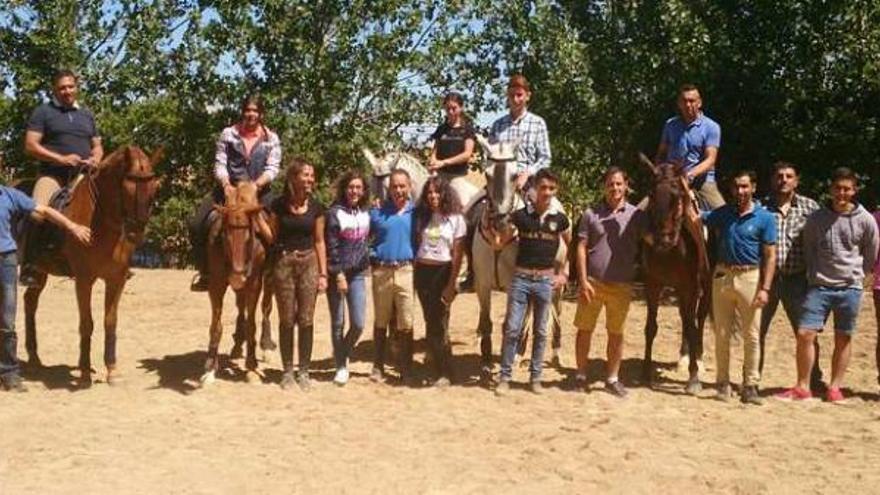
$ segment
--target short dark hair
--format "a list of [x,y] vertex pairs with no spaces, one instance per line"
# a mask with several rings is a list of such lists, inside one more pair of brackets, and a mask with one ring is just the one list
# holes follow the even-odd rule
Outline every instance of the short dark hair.
[[534,176],[534,183],[536,184],[542,180],[547,180],[555,184],[559,185],[559,177],[552,171],[548,168],[541,168]]
[[363,194],[357,206],[365,208],[370,204],[370,192],[369,183],[364,175],[361,171],[354,169],[348,169],[336,182],[336,193],[335,202],[344,205],[346,204],[346,197],[348,185],[355,180],[360,180],[363,185]]
[[625,182],[629,181],[628,175],[624,169],[618,166],[610,166],[605,172],[603,176],[603,184],[608,181],[609,178],[616,174],[621,174]]
[[53,88],[61,79],[69,77],[74,79],[74,81],[78,81],[78,77],[76,75],[72,70],[68,69],[57,69],[53,74],[52,78],[52,82]]
[[697,91],[699,94],[700,90],[695,84],[687,82],[689,83],[684,83],[679,86],[678,91],[678,95],[680,95],[686,92],[693,91]]
[[794,164],[790,162],[780,160],[773,164],[773,170],[774,174],[779,172],[781,170],[788,169],[792,169],[795,173],[796,176],[801,176],[798,167]]
[[858,185],[858,178],[856,174],[850,168],[846,167],[839,167],[834,169],[832,173],[831,178],[832,183],[841,180],[848,180],[852,181],[854,185]]
[[754,170],[748,169],[739,169],[729,178],[732,185],[735,180],[744,177],[748,177],[750,181],[753,185],[757,183],[757,176]]
[[400,168],[396,168],[391,171],[389,175],[389,181],[396,175],[401,175],[407,178],[408,182],[412,182],[411,176],[407,170]]

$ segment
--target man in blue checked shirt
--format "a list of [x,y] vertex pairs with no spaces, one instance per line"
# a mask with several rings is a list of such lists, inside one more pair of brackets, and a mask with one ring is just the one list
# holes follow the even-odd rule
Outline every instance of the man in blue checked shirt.
[[539,170],[550,166],[551,156],[547,127],[544,119],[528,111],[527,107],[531,96],[530,84],[524,76],[518,74],[511,77],[507,87],[507,97],[509,113],[494,122],[490,132],[490,142],[519,142],[516,152],[517,166],[516,188],[521,190],[525,187],[527,180]]

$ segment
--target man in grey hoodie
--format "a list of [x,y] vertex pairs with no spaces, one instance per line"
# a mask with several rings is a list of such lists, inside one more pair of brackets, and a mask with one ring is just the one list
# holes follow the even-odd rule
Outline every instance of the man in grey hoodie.
[[821,332],[829,314],[834,314],[835,346],[832,358],[832,374],[826,397],[827,402],[838,402],[844,399],[840,389],[851,355],[851,343],[861,302],[866,275],[872,270],[880,244],[877,225],[870,213],[854,200],[858,187],[857,177],[850,169],[841,167],[835,170],[832,175],[830,203],[810,216],[804,229],[804,248],[809,286],[800,320],[797,341],[797,385],[777,396],[782,400],[800,400],[812,398],[809,387],[810,373],[815,358],[813,346],[817,333]]

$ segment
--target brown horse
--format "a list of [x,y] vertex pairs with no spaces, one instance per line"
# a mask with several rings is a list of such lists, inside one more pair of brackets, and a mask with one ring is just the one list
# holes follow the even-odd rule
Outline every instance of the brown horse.
[[699,219],[692,221],[687,219],[688,209],[693,207],[685,180],[679,167],[668,163],[655,166],[644,157],[644,161],[655,175],[647,209],[649,220],[648,232],[643,239],[642,252],[642,264],[645,275],[645,288],[648,310],[645,329],[646,343],[643,376],[645,383],[651,385],[655,372],[652,357],[653,342],[657,332],[657,315],[662,289],[667,286],[674,288],[689,355],[687,393],[694,395],[700,392],[698,358],[702,356],[703,328],[709,310],[710,284],[707,253]]
[[[257,381],[256,334],[256,310],[263,284],[263,270],[267,256],[267,247],[274,237],[265,212],[257,199],[257,188],[251,181],[237,184],[236,195],[227,198],[226,206],[216,206],[217,219],[212,223],[208,250],[209,282],[209,294],[212,312],[208,353],[201,381],[203,386],[213,383],[219,364],[218,350],[222,333],[221,320],[224,296],[228,286],[234,290],[239,314],[237,327],[244,332],[238,331],[236,346],[240,350],[242,337],[247,343],[246,369],[248,381]],[[232,355],[237,354],[234,348]]]
[[24,296],[25,308],[26,346],[30,365],[41,365],[37,350],[35,315],[48,274],[74,277],[79,311],[80,354],[79,361],[79,385],[84,388],[91,386],[91,338],[94,325],[91,308],[91,296],[94,283],[99,277],[105,284],[104,326],[105,330],[104,361],[107,369],[106,381],[110,385],[115,380],[117,316],[120,299],[127,277],[132,252],[141,243],[160,181],[154,174],[154,168],[164,154],[158,149],[150,158],[137,146],[127,146],[118,149],[105,158],[97,167],[82,177],[72,190],[70,202],[63,213],[74,222],[92,227],[92,245],[85,246],[66,235],[58,257],[43,256],[35,262],[40,272],[39,285],[27,289]]

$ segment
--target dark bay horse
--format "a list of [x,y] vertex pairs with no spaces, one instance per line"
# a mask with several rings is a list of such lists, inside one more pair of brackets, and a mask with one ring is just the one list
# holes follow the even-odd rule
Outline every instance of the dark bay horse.
[[[258,199],[256,186],[251,181],[237,184],[236,195],[228,198],[225,206],[216,206],[217,218],[212,224],[208,249],[209,281],[209,294],[211,305],[211,318],[208,353],[201,381],[203,386],[213,383],[219,366],[219,346],[222,335],[222,325],[221,320],[224,296],[228,286],[234,290],[239,314],[237,325],[236,348],[240,349],[242,336],[247,344],[246,364],[248,381],[257,381],[256,332],[256,310],[263,285],[263,275],[268,249],[274,238],[268,217]],[[239,335],[242,328],[244,335]]]
[[44,256],[34,261],[40,272],[38,287],[27,288],[24,297],[25,306],[26,346],[30,364],[38,366],[42,363],[38,355],[35,318],[41,292],[45,285],[48,274],[74,277],[79,311],[80,354],[79,361],[79,385],[84,388],[91,385],[91,338],[94,325],[91,308],[92,287],[98,278],[105,282],[104,324],[105,332],[104,360],[107,370],[106,380],[109,385],[115,381],[117,316],[120,299],[126,280],[132,253],[142,241],[160,180],[154,175],[154,167],[162,158],[163,152],[157,149],[150,158],[137,146],[127,146],[118,149],[109,155],[93,170],[83,176],[73,188],[70,203],[62,212],[74,222],[90,226],[93,233],[91,245],[85,247],[66,235],[61,246],[60,260]]
[[653,165],[647,158],[642,158],[654,173],[654,178],[647,209],[649,228],[642,242],[642,264],[645,276],[645,291],[648,309],[645,331],[646,341],[643,375],[644,382],[651,385],[655,372],[652,356],[652,349],[657,330],[657,314],[663,287],[672,287],[676,293],[680,317],[689,355],[687,393],[693,395],[701,391],[698,360],[702,356],[703,328],[709,309],[711,286],[706,246],[702,234],[702,225],[698,218],[694,222],[687,219],[688,209],[693,207],[684,177],[679,166],[672,164]]

